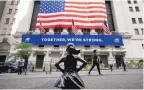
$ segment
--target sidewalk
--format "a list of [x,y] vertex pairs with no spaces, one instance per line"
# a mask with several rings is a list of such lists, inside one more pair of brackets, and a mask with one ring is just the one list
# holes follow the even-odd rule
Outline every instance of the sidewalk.
[[[117,70],[115,70],[112,72],[109,70],[102,70],[102,74],[104,75],[98,75],[98,73],[96,70],[91,72],[91,76],[89,76],[87,71],[83,71],[79,72],[80,77],[82,78],[85,84],[86,89],[142,89],[143,87],[143,69],[131,69],[127,71],[124,71],[121,69]],[[45,72],[28,72],[28,75],[23,75],[25,74],[19,75],[16,73],[6,73],[0,74],[0,89],[56,89],[54,86],[55,83],[62,74],[61,72],[52,72],[52,74],[45,74]]]
[[[30,77],[28,76],[32,77],[30,76],[35,77],[40,77],[38,76],[43,77],[58,77],[63,74],[60,72],[58,72],[54,71],[56,72],[51,72],[51,74],[49,74],[49,71],[47,75],[46,72],[27,72],[27,75],[24,74],[24,73],[21,75],[16,74],[18,73],[2,73],[1,72],[0,77],[5,76],[18,76],[16,75],[23,77],[23,76],[26,77]],[[113,70],[112,72],[109,70],[101,70],[101,73],[104,75],[112,75],[127,74],[131,74],[139,72],[143,70],[144,69],[128,69],[127,71],[123,71],[123,69],[115,69],[117,70]],[[84,76],[88,76],[88,71],[81,71],[80,70],[79,75]],[[91,75],[98,75],[98,71],[97,70],[93,70],[91,73]]]

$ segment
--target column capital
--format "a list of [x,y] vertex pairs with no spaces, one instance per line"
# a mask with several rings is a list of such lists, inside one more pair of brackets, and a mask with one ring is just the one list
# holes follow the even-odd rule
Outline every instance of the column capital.
[[67,28],[63,28],[62,32],[60,33],[63,34],[68,34],[68,29]]
[[95,29],[91,29],[90,34],[93,35],[97,35],[99,33],[95,32]]

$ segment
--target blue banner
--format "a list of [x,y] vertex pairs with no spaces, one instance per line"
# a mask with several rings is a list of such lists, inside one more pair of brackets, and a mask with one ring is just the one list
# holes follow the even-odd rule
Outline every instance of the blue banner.
[[120,35],[23,35],[22,38],[22,42],[34,44],[32,45],[67,45],[69,43],[73,43],[78,46],[89,45],[107,46],[123,46],[122,36]]

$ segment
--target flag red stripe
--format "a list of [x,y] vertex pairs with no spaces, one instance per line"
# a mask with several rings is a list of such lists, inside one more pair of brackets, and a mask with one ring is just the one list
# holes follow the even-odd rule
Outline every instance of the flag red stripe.
[[[71,28],[72,26],[71,25],[67,25],[59,24],[60,25],[55,25],[43,26],[45,28],[62,28],[60,27],[65,28]],[[101,26],[88,26],[76,25],[77,28],[81,28],[81,27],[85,28],[89,28],[93,29],[97,28],[101,28]],[[37,25],[36,28],[40,28],[41,27]]]
[[[40,23],[45,23],[58,22],[71,22],[71,20],[67,19],[58,19],[56,20],[37,20],[38,23],[42,22]],[[75,22],[84,23],[103,23],[103,20],[96,20],[90,21],[88,20],[89,21],[84,20],[86,21],[82,20],[75,20]]]
[[104,32],[108,34],[110,34],[110,33],[109,29],[105,26],[103,26]]
[[84,16],[80,15],[68,14],[59,14],[57,15],[53,15],[49,16],[43,15],[39,15],[38,18],[47,18],[60,17],[71,17],[84,18],[108,18],[106,16],[102,15],[93,15],[89,16],[91,15]]
[[101,6],[86,6],[88,7],[82,6],[77,6],[65,5],[66,8],[73,8],[82,9],[86,8],[87,9],[97,8],[106,9],[105,7]]
[[105,1],[101,2],[68,2],[70,1],[66,2],[66,3],[71,4],[104,4],[105,6]]
[[83,14],[90,13],[102,13],[106,14],[106,12],[101,10],[97,10],[89,11],[83,11],[71,10],[65,10],[65,12],[70,12],[81,13],[85,13]]

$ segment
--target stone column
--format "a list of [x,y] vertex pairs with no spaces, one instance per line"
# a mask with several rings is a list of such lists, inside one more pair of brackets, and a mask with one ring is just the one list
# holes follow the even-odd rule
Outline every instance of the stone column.
[[65,27],[61,33],[61,34],[65,35],[66,34],[67,36],[68,32],[68,29],[66,28]]
[[81,35],[83,35],[83,31],[82,33],[81,29],[76,29],[78,30],[78,34]]
[[48,51],[43,53],[45,53],[44,59],[43,68],[45,68],[45,71],[48,72],[49,70],[49,56]]
[[47,68],[46,72],[52,73],[51,72],[52,66],[51,68],[52,64],[51,66],[52,62],[52,59],[50,55],[51,53],[51,51],[48,51],[47,54]]
[[54,33],[54,29],[53,28],[49,28],[49,30],[48,34],[49,34],[53,35]]
[[93,35],[97,35],[97,32],[95,32],[95,29],[91,29],[90,34]]
[[36,57],[35,52],[32,52],[29,57],[28,60],[28,69],[29,71],[32,67],[33,64],[35,68],[36,64]]

